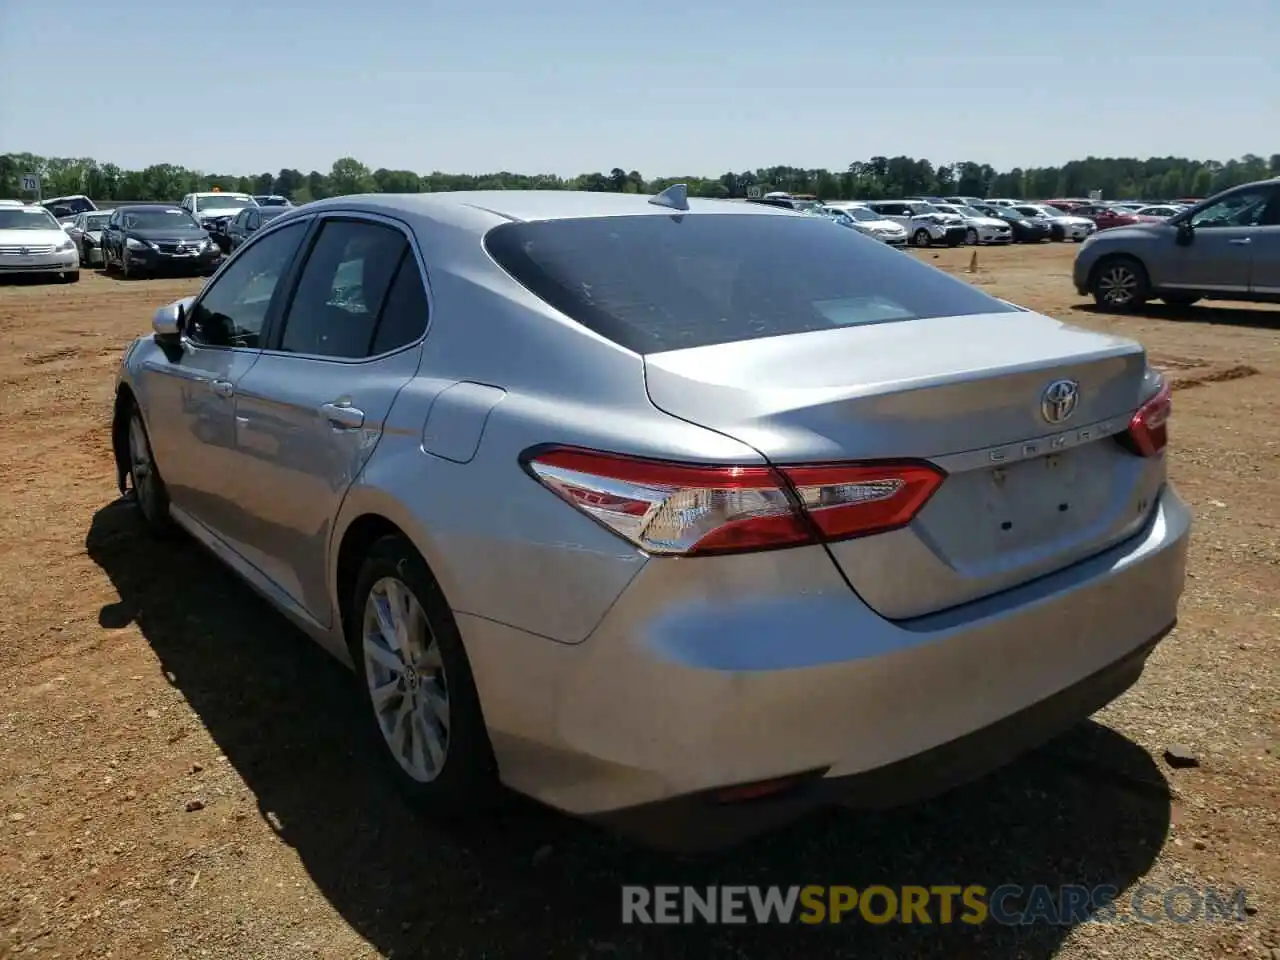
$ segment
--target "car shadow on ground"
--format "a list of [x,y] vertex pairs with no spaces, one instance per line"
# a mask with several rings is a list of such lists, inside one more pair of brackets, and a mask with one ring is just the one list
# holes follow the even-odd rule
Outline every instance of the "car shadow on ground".
[[642,957],[976,956],[1032,960],[1054,956],[1071,925],[873,925],[856,918],[835,926],[624,926],[621,921],[621,884],[762,885],[846,884],[861,889],[869,885],[1109,884],[1122,890],[1147,871],[1166,838],[1171,813],[1167,784],[1147,753],[1126,739],[1090,721],[996,775],[930,802],[882,814],[832,811],[712,858],[680,858],[653,852],[513,797],[507,809],[470,824],[440,824],[411,811],[386,784],[363,739],[350,675],[186,536],[159,543],[144,535],[131,502],[120,500],[97,511],[86,537],[87,552],[109,577],[121,598],[99,614],[104,627],[135,623],[229,761],[255,795],[263,817],[270,812],[320,891],[356,932],[387,956]]
[[1280,310],[1265,310],[1246,307],[1210,306],[1199,304],[1188,306],[1175,306],[1158,302],[1148,302],[1127,314],[1114,314],[1100,309],[1096,304],[1084,303],[1072,305],[1070,309],[1083,313],[1105,316],[1132,316],[1181,322],[1236,326],[1257,329],[1280,329]]

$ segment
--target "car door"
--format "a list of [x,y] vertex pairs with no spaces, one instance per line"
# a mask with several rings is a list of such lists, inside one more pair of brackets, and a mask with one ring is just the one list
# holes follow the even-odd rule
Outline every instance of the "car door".
[[330,529],[346,493],[381,438],[383,425],[400,390],[416,374],[427,321],[427,287],[411,232],[400,222],[370,215],[326,214],[320,221],[309,253],[298,274],[296,287],[261,358],[237,385],[235,418],[242,476],[247,483],[242,502],[246,523],[247,558],[314,619],[327,627],[330,619],[326,574]]
[[911,218],[904,203],[874,203],[872,207],[880,216],[906,227],[910,226]]
[[235,249],[241,240],[242,234],[242,225],[246,212],[245,210],[241,210],[228,222],[227,229],[230,248]]
[[104,269],[109,255],[113,258],[117,240],[120,235],[119,231],[121,214],[118,209],[112,212],[103,230],[101,242],[104,261]]
[[168,356],[158,354],[144,364],[135,384],[146,419],[156,463],[166,483],[171,504],[233,545],[240,480],[235,471],[234,395],[236,385],[261,355],[262,333],[284,278],[299,249],[309,221],[303,220],[284,225],[245,250],[204,288],[187,311],[181,345]]
[[1193,228],[1190,243],[1175,243],[1176,225],[1185,219],[1179,217],[1170,228],[1167,242],[1161,245],[1162,262],[1153,281],[1159,288],[1203,291],[1207,293],[1244,294],[1249,292],[1255,259],[1255,245],[1261,248],[1265,229],[1261,223],[1275,189],[1264,184],[1237,189],[1187,215],[1185,220]]
[[1280,297],[1280,186],[1272,185],[1270,189],[1270,200],[1253,237],[1250,285],[1251,293],[1267,297]]

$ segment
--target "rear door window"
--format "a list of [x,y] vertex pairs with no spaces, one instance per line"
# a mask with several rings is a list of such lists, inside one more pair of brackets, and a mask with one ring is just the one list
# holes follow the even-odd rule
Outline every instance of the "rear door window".
[[[325,222],[301,273],[297,289],[287,315],[279,348],[286,352],[345,359],[361,359],[372,355],[378,322],[403,262],[408,257],[416,274],[417,266],[404,233],[394,227],[361,220],[332,219]],[[400,334],[390,333],[390,340],[397,340]],[[403,291],[397,288],[397,295],[404,297]]]
[[825,218],[765,215],[642,215],[502,224],[484,238],[489,254],[523,286],[576,322],[628,349],[644,354],[872,323],[983,313],[1016,312],[1014,308],[965,283],[852,230],[838,229]]

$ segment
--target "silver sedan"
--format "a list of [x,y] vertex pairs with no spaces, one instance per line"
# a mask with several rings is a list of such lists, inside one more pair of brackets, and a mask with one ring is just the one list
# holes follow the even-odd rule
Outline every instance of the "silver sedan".
[[1022,310],[851,229],[762,205],[689,199],[679,184],[660,195],[511,191],[339,197],[285,212],[251,236],[197,295],[158,309],[151,333],[128,346],[115,390],[113,439],[120,482],[155,535],[184,529],[334,655],[354,667],[368,736],[396,784],[431,811],[481,810],[498,783],[653,843],[686,849],[722,846],[825,803],[895,803],[936,792],[1012,758],[1100,708],[1137,680],[1152,646],[1173,626],[1182,589],[1190,516],[1165,477],[1169,391],[1139,345]]

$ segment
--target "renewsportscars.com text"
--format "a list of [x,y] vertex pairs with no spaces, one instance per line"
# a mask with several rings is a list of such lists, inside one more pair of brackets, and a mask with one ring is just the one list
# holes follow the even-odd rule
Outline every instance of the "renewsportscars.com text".
[[832,924],[855,922],[874,924],[995,924],[1008,925],[1106,923],[1173,923],[1245,921],[1247,917],[1245,890],[1143,885],[1124,895],[1114,886],[1063,885],[1059,886],[1006,884],[993,888],[978,885],[870,886],[860,889],[850,886],[720,886],[716,887],[626,886],[622,888],[622,922],[628,924]]

